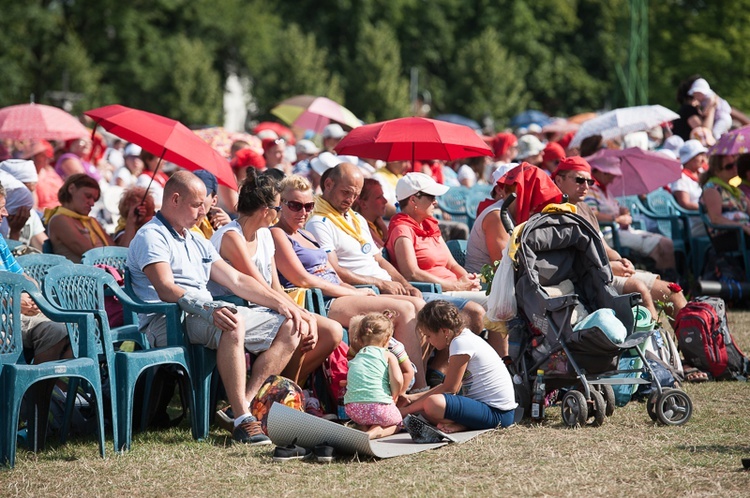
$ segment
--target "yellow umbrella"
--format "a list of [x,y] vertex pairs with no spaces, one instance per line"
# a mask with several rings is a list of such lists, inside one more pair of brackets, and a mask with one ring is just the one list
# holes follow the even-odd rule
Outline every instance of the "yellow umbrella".
[[305,95],[300,95],[284,100],[270,111],[288,124],[302,128],[312,130],[319,134],[332,120],[352,128],[356,128],[361,125],[360,120],[350,111],[343,106],[328,98]]

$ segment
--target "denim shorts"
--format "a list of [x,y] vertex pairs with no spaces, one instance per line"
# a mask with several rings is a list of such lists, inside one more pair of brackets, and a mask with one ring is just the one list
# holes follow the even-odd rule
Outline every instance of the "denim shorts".
[[446,404],[444,418],[466,427],[471,430],[489,429],[499,427],[507,427],[513,424],[515,410],[502,410],[490,406],[485,403],[463,396],[443,393]]
[[444,300],[456,306],[459,310],[463,310],[463,309],[470,301],[470,300],[460,297],[439,293],[432,293],[426,292],[422,293],[422,297],[426,303],[438,300]]

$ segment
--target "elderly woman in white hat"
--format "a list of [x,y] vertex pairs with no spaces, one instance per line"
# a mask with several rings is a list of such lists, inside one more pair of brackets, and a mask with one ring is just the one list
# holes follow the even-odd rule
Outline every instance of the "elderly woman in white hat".
[[[697,211],[702,190],[699,180],[699,173],[708,167],[707,150],[698,140],[687,140],[679,150],[679,158],[683,167],[681,177],[669,186],[678,205],[687,210]],[[692,217],[690,223],[692,235],[696,237],[706,235],[705,227],[699,217]]]
[[8,216],[3,220],[0,226],[0,232],[5,237],[12,240],[16,240],[40,250],[47,237],[44,227],[38,214],[33,208],[34,204],[33,192],[36,188],[38,180],[36,168],[33,161],[18,159],[8,159],[0,163],[0,183],[5,187],[6,195]]

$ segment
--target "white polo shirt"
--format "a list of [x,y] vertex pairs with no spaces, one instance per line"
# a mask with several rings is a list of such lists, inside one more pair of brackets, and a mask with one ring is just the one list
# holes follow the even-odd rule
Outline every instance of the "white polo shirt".
[[306,224],[306,229],[314,235],[322,249],[328,252],[332,251],[336,253],[339,263],[342,267],[359,275],[378,278],[382,280],[391,281],[391,276],[375,261],[375,256],[381,251],[374,242],[368,228],[367,222],[361,215],[350,210],[349,213],[354,213],[359,222],[361,236],[366,242],[364,248],[370,249],[363,253],[363,246],[356,239],[340,230],[326,217],[318,215],[313,215]]

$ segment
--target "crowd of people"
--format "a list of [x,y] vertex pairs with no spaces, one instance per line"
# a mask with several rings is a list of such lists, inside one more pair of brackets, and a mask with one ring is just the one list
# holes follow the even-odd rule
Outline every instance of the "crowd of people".
[[[452,161],[380,161],[336,154],[334,147],[347,134],[338,123],[323,130],[321,147],[306,139],[291,145],[271,131],[260,132],[262,151],[241,140],[231,145],[229,161],[241,188],[229,190],[207,171],[189,172],[164,163],[137,145],[116,140],[109,145],[84,137],[54,146],[46,140],[7,142],[0,167],[0,255],[4,271],[21,272],[5,240],[18,240],[33,249],[60,254],[78,264],[88,249],[116,245],[129,247],[127,263],[134,293],[145,301],[175,302],[187,313],[186,332],[190,342],[216,350],[218,369],[229,404],[218,416],[237,441],[256,445],[270,442],[249,407],[265,378],[276,373],[302,384],[341,344],[346,328],[351,345],[346,414],[373,438],[393,433],[407,414],[420,413],[446,432],[511,425],[515,406],[505,329],[487,327],[488,300],[478,273],[501,260],[510,238],[499,218],[505,196],[517,194],[509,212],[518,225],[548,204],[566,199],[602,236],[618,293],[640,293],[645,307],[657,317],[656,302],[669,301],[666,312],[674,317],[687,301],[673,281],[677,275],[673,242],[661,234],[632,228],[633,216],[607,187],[622,172],[616,161],[591,163],[586,159],[600,150],[631,144],[656,150],[683,163],[682,177],[667,187],[681,207],[694,212],[700,204],[713,224],[737,225],[750,235],[750,156],[708,154],[709,139],[731,129],[731,108],[699,77],[680,90],[681,118],[673,126],[676,135],[638,133],[616,141],[588,136],[578,149],[569,147],[572,134],[544,133],[538,126],[519,136],[508,130],[486,138],[494,156]],[[24,304],[24,341],[38,363],[71,355],[64,328],[46,320],[30,302]],[[440,212],[437,199],[453,187],[471,187],[487,183],[490,196],[479,205],[472,229]],[[617,224],[621,246],[650,261],[653,272],[640,269],[616,250],[600,230],[600,224]],[[692,218],[691,233],[708,233],[718,251],[736,248],[736,237]],[[156,347],[166,342],[166,320],[158,315],[140,316],[140,327]],[[323,293],[324,314],[311,313],[290,290],[315,287]],[[451,239],[467,239],[466,263],[458,264],[445,242]],[[416,283],[440,284],[441,292],[419,291]],[[229,295],[245,300],[246,306],[229,305]],[[245,353],[255,356],[248,377]],[[487,342],[479,336],[488,328]]]

